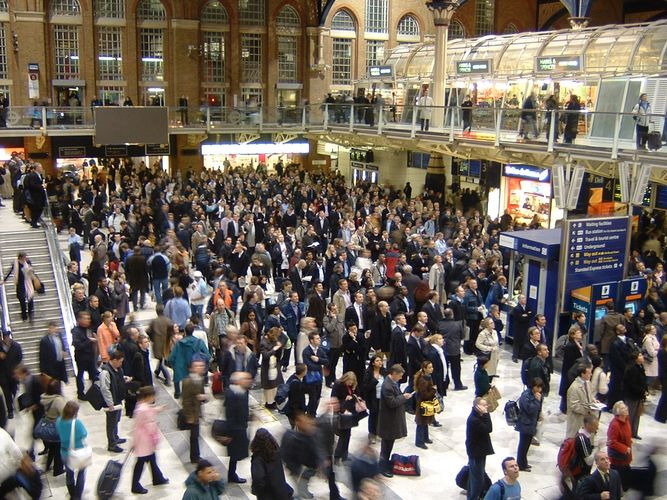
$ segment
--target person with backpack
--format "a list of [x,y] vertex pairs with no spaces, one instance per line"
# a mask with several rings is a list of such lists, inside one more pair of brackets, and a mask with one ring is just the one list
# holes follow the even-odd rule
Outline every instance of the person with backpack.
[[527,455],[534,436],[537,434],[537,422],[541,419],[541,415],[543,400],[542,396],[543,384],[541,378],[535,378],[530,382],[530,387],[523,392],[518,401],[519,409],[519,419],[516,425],[516,429],[519,433],[519,440],[517,454],[517,460],[520,470],[530,472],[531,468],[527,460]]
[[595,444],[595,439],[599,426],[599,421],[597,417],[592,415],[587,415],[584,419],[583,426],[575,436],[571,438],[566,438],[561,445],[557,457],[557,466],[561,472],[562,476],[561,481],[561,488],[565,493],[565,498],[573,498],[573,492],[576,491],[577,483],[590,475],[594,460]]
[[194,336],[194,327],[190,324],[185,330],[185,336],[175,344],[168,358],[169,363],[173,370],[174,388],[174,398],[179,399],[181,392],[181,381],[187,377],[191,363],[196,359],[205,362],[205,367],[210,359],[210,354],[206,345],[202,340]]
[[530,381],[537,377],[543,381],[543,389],[542,393],[545,397],[549,395],[550,371],[547,361],[549,354],[549,348],[544,344],[539,344],[537,348],[537,355],[534,357],[526,360],[522,363],[521,378],[524,385],[528,386]]
[[506,457],[502,462],[502,469],[504,474],[503,478],[499,480],[490,487],[483,500],[500,500],[521,499],[521,486],[518,480],[520,468],[515,457]]

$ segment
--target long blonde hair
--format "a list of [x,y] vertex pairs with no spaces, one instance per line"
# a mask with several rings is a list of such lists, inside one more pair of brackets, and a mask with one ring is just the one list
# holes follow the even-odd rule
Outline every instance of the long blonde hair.
[[358,383],[357,378],[355,372],[349,371],[344,373],[338,381],[343,384],[352,388],[353,391],[356,390]]

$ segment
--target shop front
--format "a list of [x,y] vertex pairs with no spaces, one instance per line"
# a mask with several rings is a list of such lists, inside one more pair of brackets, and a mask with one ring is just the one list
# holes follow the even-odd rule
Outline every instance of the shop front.
[[[52,140],[52,149],[55,167],[58,172],[70,172],[78,181],[90,178],[90,169],[95,165],[104,165],[109,159],[133,159],[138,162],[142,161],[149,166],[156,164],[169,173],[170,165],[170,154],[172,150],[172,144],[147,144],[143,145],[133,144],[109,145],[94,145],[92,136],[54,136]],[[171,143],[174,138],[170,138]]]
[[211,170],[218,170],[225,171],[231,168],[242,167],[256,167],[263,164],[269,172],[275,171],[275,165],[280,162],[284,165],[297,163],[303,165],[307,163],[310,145],[307,139],[298,138],[282,142],[274,142],[270,136],[263,136],[253,141],[245,143],[233,142],[235,136],[227,135],[211,137],[201,145],[201,153],[203,157],[204,168]]
[[532,226],[531,229],[548,228],[553,228],[557,220],[562,217],[562,212],[553,205],[550,170],[523,164],[504,164],[500,196],[499,200],[501,204],[499,211],[502,215],[506,209],[512,217],[515,223],[527,227]]

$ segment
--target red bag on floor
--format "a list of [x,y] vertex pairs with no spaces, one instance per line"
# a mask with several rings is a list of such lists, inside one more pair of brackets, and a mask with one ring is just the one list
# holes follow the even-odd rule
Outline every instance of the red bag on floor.
[[222,395],[224,391],[223,392],[222,373],[218,371],[213,373],[211,387],[213,395]]
[[417,455],[408,456],[404,456],[397,454],[392,454],[391,459],[393,475],[412,476],[420,476],[421,474],[419,458]]

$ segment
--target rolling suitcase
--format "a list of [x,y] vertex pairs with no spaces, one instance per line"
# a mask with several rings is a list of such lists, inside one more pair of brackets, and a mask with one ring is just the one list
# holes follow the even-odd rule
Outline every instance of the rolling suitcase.
[[647,141],[648,149],[654,151],[661,149],[662,145],[662,134],[658,131],[654,131],[647,134]]
[[98,480],[97,485],[97,498],[101,500],[107,500],[112,497],[119,483],[122,470],[132,451],[130,450],[123,461],[109,460]]

